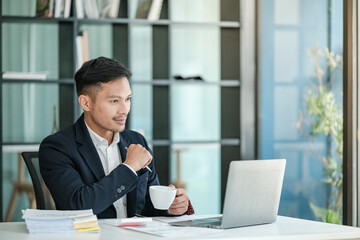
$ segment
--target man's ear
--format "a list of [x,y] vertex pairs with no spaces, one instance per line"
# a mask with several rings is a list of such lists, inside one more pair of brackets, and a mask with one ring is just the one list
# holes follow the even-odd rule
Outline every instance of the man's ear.
[[81,95],[78,97],[78,101],[81,107],[84,111],[85,112],[90,111],[92,106],[92,101],[90,97],[91,96],[85,95]]

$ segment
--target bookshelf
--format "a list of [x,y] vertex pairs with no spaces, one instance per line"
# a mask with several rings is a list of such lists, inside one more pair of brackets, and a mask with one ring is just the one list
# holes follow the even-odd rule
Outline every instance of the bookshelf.
[[[135,19],[136,1],[121,0],[118,18],[112,19],[77,19],[74,0],[69,18],[47,18],[35,17],[31,9],[26,13],[9,14],[11,7],[10,0],[2,0],[1,29],[2,58],[0,64],[2,71],[29,70],[19,63],[21,57],[6,57],[13,53],[7,47],[13,39],[3,33],[20,31],[25,29],[36,30],[35,36],[26,36],[32,41],[36,38],[44,38],[43,50],[38,46],[25,46],[26,54],[38,61],[50,51],[56,52],[50,55],[53,70],[46,81],[15,79],[0,79],[1,98],[0,117],[2,134],[0,142],[2,146],[1,155],[2,171],[15,172],[16,168],[11,162],[15,162],[15,153],[6,152],[6,149],[39,144],[44,137],[50,134],[53,124],[53,106],[56,106],[56,120],[60,129],[72,124],[81,113],[77,100],[73,78],[76,68],[76,49],[75,38],[81,30],[88,30],[90,37],[90,58],[102,55],[115,58],[129,67],[133,74],[131,85],[134,94],[128,127],[143,132],[154,152],[157,170],[161,184],[165,185],[176,181],[176,172],[177,150],[181,150],[182,176],[193,202],[197,208],[203,211],[202,206],[195,204],[202,199],[213,198],[208,208],[215,206],[214,212],[221,212],[221,197],[224,193],[228,167],[231,160],[240,158],[240,26],[240,0],[209,0],[212,4],[204,4],[202,0],[197,2],[186,0],[164,0],[159,21],[148,21],[144,19]],[[12,174],[4,175],[2,181],[4,186],[0,200],[3,217],[8,204],[8,196],[3,195],[10,190]],[[200,75],[205,81],[193,81],[177,80],[173,77],[180,74],[184,76]],[[9,92],[16,91],[29,94],[14,102]],[[24,135],[15,123],[37,129]],[[13,109],[24,109],[28,107],[35,112],[26,111],[16,116]],[[193,186],[204,178],[208,180],[205,185]],[[27,103],[32,93],[36,93],[36,99]],[[52,43],[46,40],[50,34],[54,38]],[[19,67],[19,69],[11,69],[12,64]],[[14,36],[21,36],[22,32],[16,32]],[[29,61],[30,68],[37,68]],[[41,66],[48,66],[46,62]]]

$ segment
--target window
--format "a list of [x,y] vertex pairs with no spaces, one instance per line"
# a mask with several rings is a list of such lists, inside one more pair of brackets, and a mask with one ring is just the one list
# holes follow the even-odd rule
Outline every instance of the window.
[[338,0],[305,1],[295,0],[268,0],[260,2],[260,73],[259,144],[259,156],[264,159],[273,158],[287,158],[287,164],[279,214],[295,217],[333,222],[342,222],[342,181],[343,117],[342,104],[343,100],[342,71],[343,31],[343,2]]

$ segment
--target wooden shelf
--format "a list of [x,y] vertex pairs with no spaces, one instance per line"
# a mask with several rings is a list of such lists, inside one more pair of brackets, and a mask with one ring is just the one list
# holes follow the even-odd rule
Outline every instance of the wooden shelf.
[[224,87],[239,87],[240,85],[240,80],[228,80],[214,81],[210,82],[210,81],[189,80],[170,80],[166,79],[162,80],[155,79],[153,80],[131,80],[131,84],[134,85],[141,85],[160,86],[181,85],[218,85]]
[[148,143],[153,145],[154,146],[167,146],[180,145],[198,146],[213,146],[215,143],[215,145],[234,146],[239,146],[240,144],[240,139],[223,139],[216,141],[190,141],[192,140],[186,141],[172,141],[165,139],[161,140],[159,139],[155,139],[153,140],[149,140]]
[[31,143],[23,144],[16,143],[12,144],[3,144],[2,147],[2,152],[5,153],[17,153],[25,151],[38,151],[40,144],[41,143]]
[[216,22],[198,21],[174,21],[162,19],[155,21],[149,21],[145,19],[139,19],[117,18],[113,19],[109,18],[100,18],[96,19],[84,18],[79,19],[74,17],[64,18],[53,18],[25,16],[10,16],[6,15],[1,17],[2,22],[23,23],[50,23],[73,22],[77,22],[80,24],[121,24],[144,25],[180,25],[203,26],[215,26],[227,28],[240,28],[240,22],[234,21],[220,21]]
[[71,23],[75,21],[76,20],[74,17],[66,18],[50,18],[40,17],[22,16],[3,16],[2,15],[1,20],[3,23],[25,23],[29,24],[34,23],[59,23],[64,22]]
[[61,79],[55,80],[57,79],[51,80],[52,79],[42,80],[37,80],[31,79],[33,80],[15,79],[3,79],[2,82],[5,83],[11,84],[15,83],[20,84],[32,83],[39,84],[68,84],[72,85],[74,84],[74,80],[72,79]]

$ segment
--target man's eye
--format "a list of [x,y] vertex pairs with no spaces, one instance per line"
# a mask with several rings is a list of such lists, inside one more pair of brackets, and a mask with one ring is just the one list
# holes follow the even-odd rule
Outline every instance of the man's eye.
[[125,99],[127,100],[125,101],[130,101],[131,99],[131,97],[129,97]]
[[113,100],[110,102],[115,103],[119,102],[117,101],[119,100]]

